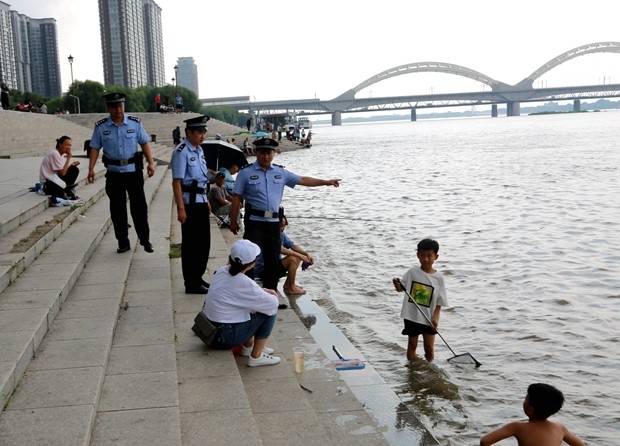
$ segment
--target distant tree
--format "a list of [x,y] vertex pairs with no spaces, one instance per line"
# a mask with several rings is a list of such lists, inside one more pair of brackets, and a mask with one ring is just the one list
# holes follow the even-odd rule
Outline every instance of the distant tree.
[[[106,93],[115,92],[122,92],[127,96],[125,107],[128,112],[155,112],[154,101],[155,94],[159,93],[162,99],[162,105],[174,105],[177,91],[183,98],[185,111],[192,112],[201,112],[201,104],[195,93],[183,87],[170,85],[159,87],[152,87],[146,86],[135,88],[131,88],[120,86],[105,86],[96,81],[87,80],[83,81],[75,81],[70,85],[68,93],[80,99],[80,108],[82,113],[104,113],[106,109],[102,96]],[[21,92],[17,90],[10,90],[10,103],[13,108],[19,103],[31,101],[36,106],[46,102],[49,113],[54,113],[58,110],[67,110],[74,112],[74,99],[65,95],[60,97],[48,99],[30,92]]]
[[34,106],[47,102],[47,98],[31,92],[22,92],[18,90],[9,90],[9,103],[14,110],[18,103],[28,103],[30,100]]
[[[72,98],[65,96],[53,98],[46,102],[49,114],[54,114],[59,111],[68,110],[73,111],[73,102]],[[83,109],[80,110],[83,111]]]
[[[105,105],[102,99],[102,95],[104,94],[104,86],[98,82],[90,80],[86,80],[84,81],[74,81],[69,88],[69,94],[76,96],[80,99],[80,107],[82,113],[98,113],[105,112]],[[52,112],[54,111],[48,104],[48,109]],[[74,100],[70,99],[69,103],[72,104]],[[68,109],[74,109],[71,105]]]
[[249,115],[241,113],[229,106],[225,105],[218,106],[210,106],[202,108],[202,113],[207,115],[211,117],[228,123],[234,125],[242,127],[245,126],[245,122],[246,122]]

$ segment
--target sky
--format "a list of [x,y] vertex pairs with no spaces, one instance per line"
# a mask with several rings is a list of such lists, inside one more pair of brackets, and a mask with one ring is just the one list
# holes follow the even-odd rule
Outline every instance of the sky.
[[[463,65],[510,84],[515,84],[548,60],[574,47],[598,41],[620,41],[617,21],[620,14],[620,1],[600,0],[594,3],[571,0],[512,0],[384,0],[380,1],[314,0],[308,2],[233,0],[156,0],[162,10],[165,67],[167,83],[172,80],[177,57],[193,57],[198,64],[200,98],[248,95],[253,100],[306,99],[310,98],[331,99],[377,73],[402,64],[424,61],[438,61]],[[74,79],[104,81],[97,0],[4,0],[15,10],[35,18],[52,17],[57,20],[62,86],[65,91],[70,83],[69,53],[73,56]],[[595,54],[577,58],[547,73],[535,86],[575,85],[620,82],[620,54]],[[475,81],[447,74],[424,73],[399,76],[374,85],[358,93],[358,97],[467,91],[481,91],[485,86]]]

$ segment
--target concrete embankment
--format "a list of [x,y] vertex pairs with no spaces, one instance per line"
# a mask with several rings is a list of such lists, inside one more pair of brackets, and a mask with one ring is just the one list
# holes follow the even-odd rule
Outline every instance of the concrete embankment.
[[[439,444],[430,432],[399,398],[377,372],[372,365],[315,303],[310,289],[308,294],[297,298],[281,298],[281,302],[289,305],[290,309],[281,311],[268,345],[275,346],[275,354],[283,357],[283,363],[256,373],[247,369],[241,374],[246,390],[252,381],[258,384],[263,380],[267,380],[275,398],[282,399],[276,418],[283,420],[291,419],[294,423],[283,434],[313,444],[317,439],[304,431],[307,421],[297,426],[298,418],[287,413],[292,399],[308,400],[314,412],[307,415],[317,423],[313,429],[327,434],[326,444],[377,445],[383,444],[417,446],[429,446]],[[363,370],[336,371],[332,362],[338,359],[331,346],[337,346],[338,351],[346,358],[362,358],[366,364]],[[301,374],[293,373],[293,347],[303,347],[306,357],[306,370]],[[218,229],[212,224],[213,240],[224,239],[227,249],[239,238],[226,229]],[[227,258],[213,259],[209,259],[223,265]],[[244,362],[237,357],[237,363],[242,367]],[[293,441],[281,444],[297,444]]]
[[[37,444],[124,445],[339,445],[433,445],[437,443],[367,362],[365,370],[335,371],[332,343],[346,356],[362,357],[308,296],[295,300],[284,300],[291,308],[280,311],[270,344],[284,361],[273,367],[248,368],[245,360],[232,352],[208,350],[191,331],[192,320],[201,307],[203,297],[184,294],[180,261],[172,247],[180,243],[180,229],[172,196],[170,172],[164,164],[158,166],[155,176],[145,181],[154,254],[143,252],[130,232],[133,250],[119,256],[110,220],[102,163],[96,165],[98,180],[86,185],[82,171],[79,192],[86,204],[75,209],[49,208],[47,198],[26,191],[36,179],[40,157],[0,160],[3,181],[0,188],[0,408],[0,444],[10,446]],[[55,117],[13,113],[9,117],[20,122],[18,128],[5,127],[7,139],[25,144],[40,142],[47,150],[47,141],[58,137],[56,124],[65,124],[77,135],[81,127]],[[209,273],[226,263],[232,233],[218,228],[212,219]],[[304,347],[306,368],[300,374],[293,369],[293,347]],[[170,145],[157,143],[152,145],[157,159],[170,161]],[[37,125],[46,131],[35,134],[23,130]]]

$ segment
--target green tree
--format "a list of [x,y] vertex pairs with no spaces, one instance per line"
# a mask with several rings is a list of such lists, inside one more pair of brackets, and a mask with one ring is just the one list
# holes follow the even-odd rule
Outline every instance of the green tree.
[[[98,113],[105,112],[105,106],[102,99],[102,95],[104,94],[104,86],[98,82],[90,80],[86,80],[84,81],[74,81],[69,88],[69,94],[76,96],[80,99],[80,108],[82,113]],[[72,105],[66,108],[73,111],[73,105]],[[72,99],[68,97],[70,104],[74,103]]]
[[249,115],[244,113],[241,113],[229,106],[225,105],[221,105],[219,106],[210,106],[202,108],[202,113],[207,115],[211,117],[228,123],[237,126],[244,127],[246,122]]
[[22,103],[27,104],[30,100],[35,107],[43,103],[47,103],[47,98],[31,92],[22,92],[18,90],[9,90],[9,104],[12,110],[16,108],[17,104]]

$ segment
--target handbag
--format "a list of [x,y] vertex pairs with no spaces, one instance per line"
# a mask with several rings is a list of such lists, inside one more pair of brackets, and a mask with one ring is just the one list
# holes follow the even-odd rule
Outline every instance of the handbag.
[[218,332],[218,328],[206,317],[202,311],[197,314],[194,320],[194,324],[192,330],[203,342],[205,344],[210,347],[214,340]]

